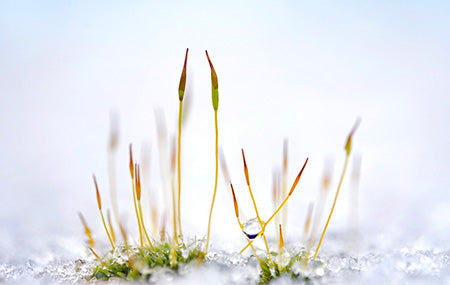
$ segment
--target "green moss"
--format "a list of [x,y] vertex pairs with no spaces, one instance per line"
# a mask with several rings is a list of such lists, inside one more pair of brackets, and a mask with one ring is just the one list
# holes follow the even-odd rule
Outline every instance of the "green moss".
[[278,258],[278,253],[271,253],[273,262],[270,262],[268,258],[261,259],[260,264],[261,271],[260,272],[258,284],[266,284],[275,279],[284,276],[288,276],[292,279],[300,279],[304,281],[309,281],[309,277],[303,276],[300,272],[301,267],[304,261],[304,252],[301,252],[283,257],[287,260],[284,260],[285,265],[281,267],[280,262],[277,262]]
[[155,269],[160,268],[168,268],[172,270],[176,273],[180,265],[187,264],[191,262],[202,262],[205,256],[201,250],[200,243],[196,243],[188,245],[184,244],[175,249],[173,259],[171,258],[172,254],[171,244],[165,243],[160,244],[156,244],[153,250],[148,247],[128,247],[128,250],[123,246],[117,247],[115,251],[111,251],[96,261],[97,263],[94,269],[91,277],[100,280],[107,280],[113,277],[130,281],[135,280],[146,280],[150,278]]

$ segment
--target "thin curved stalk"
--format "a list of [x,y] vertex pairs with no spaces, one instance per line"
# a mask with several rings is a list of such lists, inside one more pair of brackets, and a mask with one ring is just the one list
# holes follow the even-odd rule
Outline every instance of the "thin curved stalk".
[[208,249],[210,236],[210,231],[212,215],[217,190],[218,176],[218,128],[217,111],[216,109],[214,113],[215,115],[215,180],[213,196],[210,211],[208,223],[207,240],[206,239],[205,254],[206,254]]

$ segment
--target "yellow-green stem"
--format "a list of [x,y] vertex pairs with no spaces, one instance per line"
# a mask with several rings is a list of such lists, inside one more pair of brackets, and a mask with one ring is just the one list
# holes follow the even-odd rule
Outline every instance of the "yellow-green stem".
[[217,114],[217,110],[214,111],[215,119],[215,180],[213,197],[211,205],[208,223],[207,237],[205,249],[205,256],[207,252],[209,244],[210,232],[212,214],[214,205],[217,188],[218,178],[218,125]]
[[143,247],[143,237],[142,232],[141,223],[139,215],[138,208],[136,201],[136,189],[134,180],[132,180],[133,199],[135,210],[138,226],[139,230],[140,240],[140,246]]
[[264,241],[268,256],[270,262],[272,263],[272,260],[266,237],[264,232],[265,228],[265,222],[264,224],[259,215],[259,214],[254,197],[251,189],[250,184],[248,184],[248,186],[251,197],[255,210],[261,228],[261,232],[263,236]]
[[178,242],[177,225],[177,216],[176,211],[177,213],[176,202],[176,197],[174,186],[174,176],[172,173],[171,183],[172,195],[172,199],[173,217],[173,230],[174,240],[177,246],[178,246]]
[[109,232],[107,226],[102,212],[100,208],[100,213],[104,227],[106,232],[111,245],[113,250],[115,249],[115,247]]
[[179,232],[180,236],[182,236],[181,223],[181,171],[180,164],[181,144],[181,135],[182,115],[182,100],[180,100],[179,106],[179,110],[178,131],[178,150],[177,157],[178,177],[178,222]]
[[[280,211],[287,202],[290,197],[295,189],[299,181],[308,161],[308,158],[307,158],[293,185],[292,186],[290,191],[287,196],[282,203],[278,208],[267,221],[263,226],[261,231],[255,238],[255,239],[259,237],[260,235],[264,233],[266,227],[270,222]],[[252,239],[240,252],[241,255],[248,247],[252,245],[253,241]]]
[[330,213],[323,231],[313,259],[315,259],[317,255],[322,242],[324,236],[328,226],[330,220],[334,210],[339,193],[345,174],[347,168],[349,157],[349,152],[347,152],[346,156],[343,170],[339,183],[335,197]]
[[95,251],[91,248],[89,248],[92,254],[98,259],[100,259],[100,258]]
[[[287,138],[284,142],[283,149],[283,158],[282,179],[282,197],[286,197],[287,193],[287,176],[288,168],[287,170],[288,164],[288,145]],[[287,221],[288,212],[287,207],[287,206],[282,210],[281,217],[281,223],[285,233],[286,235]]]
[[107,219],[110,230],[110,232],[113,242],[116,243],[116,239],[115,234],[112,223],[111,218],[110,212],[108,208],[107,213]]
[[[256,250],[253,245],[250,245],[253,253],[254,255],[261,264],[263,262],[258,255],[257,256]],[[244,227],[240,221],[238,217],[237,216],[237,220],[240,227],[244,235],[246,235],[245,230],[244,232]],[[249,241],[248,237],[247,240],[248,241]]]
[[151,242],[151,240],[150,240],[146,230],[142,213],[142,209],[141,202],[142,201],[138,200],[138,204],[140,219],[142,223],[142,227],[146,238],[148,243],[149,243],[151,249],[154,250],[154,248]]

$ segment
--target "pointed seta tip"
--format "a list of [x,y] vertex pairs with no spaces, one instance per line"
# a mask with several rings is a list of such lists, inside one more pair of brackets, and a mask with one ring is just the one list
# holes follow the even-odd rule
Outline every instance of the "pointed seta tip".
[[134,165],[132,151],[132,145],[130,142],[129,147],[129,155],[130,157],[129,166],[131,178],[134,179]]
[[110,116],[110,129],[109,148],[112,152],[113,151],[117,148],[119,137],[118,118],[118,114],[115,112],[111,111]]
[[207,50],[205,50],[207,58],[208,61],[211,69],[211,74],[212,84],[214,89],[218,89],[218,81],[216,72],[214,67],[210,58]]
[[171,157],[170,162],[171,160],[171,171],[174,172],[175,172],[176,164],[176,147],[175,138],[172,139],[171,150],[171,154],[170,152]]
[[275,205],[277,202],[278,193],[277,180],[277,174],[274,170],[273,175],[273,176],[272,180],[273,178],[272,193],[272,199]]
[[139,164],[136,163],[135,168],[136,186],[136,192],[137,200],[140,201],[141,199],[141,183],[140,172],[140,168]]
[[186,70],[187,63],[188,57],[189,48],[187,48],[186,51],[185,56],[184,65],[183,69]]
[[179,100],[182,101],[184,97],[186,82],[186,71],[188,56],[188,51],[189,49],[187,47],[186,51],[184,63],[181,76],[180,79],[178,91],[179,93]]
[[348,155],[349,155],[351,151],[352,139],[353,136],[359,126],[361,119],[358,117],[355,123],[348,136],[345,147],[346,153]]
[[314,207],[314,203],[312,202],[310,202],[308,208],[307,212],[305,226],[304,225],[304,230],[306,233],[309,229],[311,220]]
[[89,248],[92,254],[98,259],[100,259],[100,258],[92,248]]
[[280,241],[280,248],[283,248],[284,246],[284,240],[283,238],[282,227],[280,223],[279,225]]
[[96,193],[98,205],[99,210],[101,210],[102,207],[101,202],[100,194],[98,188],[98,186],[95,175],[93,173],[93,178],[95,187],[96,189]]
[[211,73],[214,69],[214,68],[211,61],[207,50],[205,50],[205,51],[207,58],[209,64],[211,69]]
[[236,217],[239,218],[239,212],[238,205],[234,190],[232,183],[230,183],[230,185],[232,192],[234,205]]
[[305,162],[299,173],[296,178],[293,185],[292,186],[290,191],[288,195],[290,196],[293,192],[297,185],[304,170],[309,159],[310,158],[306,158]]
[[87,224],[81,212],[78,212],[78,215],[85,229],[86,227],[87,229]]
[[218,109],[219,100],[218,87],[218,80],[216,72],[211,61],[208,53],[207,50],[205,50],[208,61],[210,66],[211,72],[212,93],[212,104],[215,111],[216,113]]
[[242,155],[243,159],[244,167],[244,171],[246,179],[247,185],[250,185],[249,180],[249,176],[248,169],[245,157],[244,150],[241,148]]
[[283,143],[283,170],[286,170],[287,169],[288,159],[288,141],[286,138]]

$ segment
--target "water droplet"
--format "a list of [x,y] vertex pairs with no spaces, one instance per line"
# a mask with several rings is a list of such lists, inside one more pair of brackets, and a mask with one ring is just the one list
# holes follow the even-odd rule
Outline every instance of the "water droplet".
[[262,231],[261,226],[258,219],[257,218],[253,218],[244,223],[244,232],[248,238],[252,240],[256,238],[256,236]]

